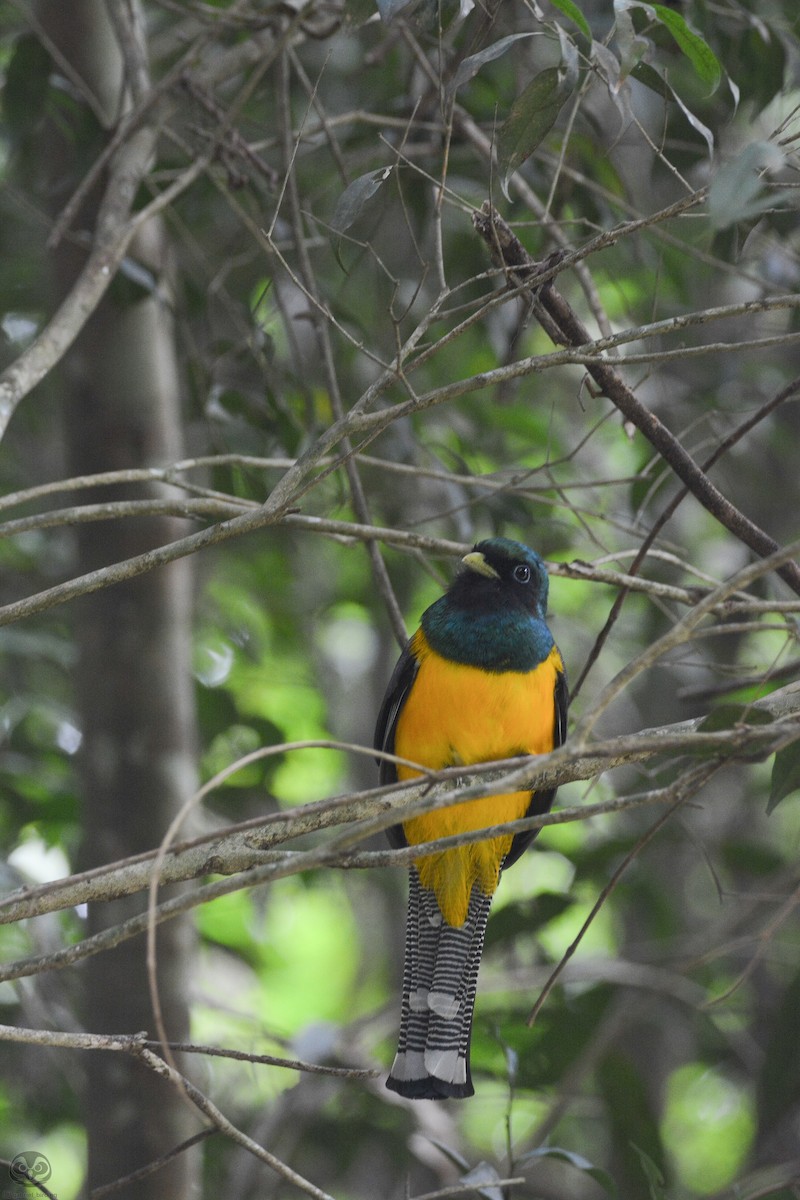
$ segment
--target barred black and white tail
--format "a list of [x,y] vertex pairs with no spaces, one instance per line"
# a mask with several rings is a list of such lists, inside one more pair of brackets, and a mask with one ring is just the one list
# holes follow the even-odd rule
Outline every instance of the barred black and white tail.
[[474,1094],[470,1071],[470,1041],[478,973],[491,901],[475,884],[472,889],[466,922],[458,929],[444,922],[433,893],[421,887],[416,867],[410,870],[409,897],[401,1022],[398,1049],[386,1086],[406,1097],[421,1099],[465,1098]]

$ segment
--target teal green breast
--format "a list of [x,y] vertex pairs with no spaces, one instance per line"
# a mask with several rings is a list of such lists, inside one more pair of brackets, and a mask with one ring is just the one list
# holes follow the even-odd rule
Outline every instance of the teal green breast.
[[500,607],[494,610],[475,611],[454,606],[446,594],[424,612],[421,623],[429,644],[437,653],[450,660],[494,672],[510,671],[527,672],[546,661],[554,645],[554,640],[546,623],[523,608]]

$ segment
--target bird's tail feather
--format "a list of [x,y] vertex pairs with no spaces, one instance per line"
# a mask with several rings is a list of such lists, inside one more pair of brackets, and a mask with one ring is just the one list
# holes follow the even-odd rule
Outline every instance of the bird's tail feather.
[[433,893],[421,887],[416,867],[411,867],[401,1023],[398,1050],[386,1085],[391,1089],[410,1098],[466,1098],[474,1093],[470,1072],[470,1040],[478,974],[491,899],[473,884],[466,921],[461,927],[453,927],[444,922]]

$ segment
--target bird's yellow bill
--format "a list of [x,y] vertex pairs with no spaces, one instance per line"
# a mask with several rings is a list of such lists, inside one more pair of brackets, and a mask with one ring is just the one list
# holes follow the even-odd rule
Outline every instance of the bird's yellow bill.
[[497,571],[491,566],[482,553],[473,551],[462,557],[461,563],[471,570],[488,578],[500,579],[500,577]]

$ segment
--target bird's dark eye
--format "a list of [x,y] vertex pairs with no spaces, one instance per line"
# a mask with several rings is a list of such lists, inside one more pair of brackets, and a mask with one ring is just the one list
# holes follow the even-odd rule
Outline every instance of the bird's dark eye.
[[522,564],[515,566],[513,573],[513,577],[516,582],[523,584],[527,584],[531,578],[531,570],[529,566]]

